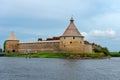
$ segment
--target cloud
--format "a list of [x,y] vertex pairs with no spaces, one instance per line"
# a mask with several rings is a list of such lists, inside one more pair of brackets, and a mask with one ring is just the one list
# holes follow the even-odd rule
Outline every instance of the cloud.
[[119,47],[118,46],[120,45],[119,40],[120,42],[120,35],[116,35],[118,34],[115,30],[111,29],[102,30],[96,29],[94,30],[92,30],[88,32],[81,32],[82,35],[85,36],[85,40],[86,40],[92,43],[95,43],[104,47],[106,47],[111,51],[115,51],[119,50]]
[[93,36],[101,37],[99,36],[104,37],[114,37],[116,34],[116,32],[110,29],[108,30],[103,30],[105,31],[101,30],[94,30],[90,32],[90,35]]
[[[37,37],[46,37],[51,36],[60,35],[68,25],[70,23],[67,23],[72,14],[73,15],[75,20],[75,23],[78,29],[83,31],[85,31],[80,34],[84,35],[86,40],[90,41],[94,41],[97,43],[104,44],[108,42],[112,44],[116,44],[120,42],[119,36],[120,37],[119,33],[120,29],[120,4],[119,6],[120,0],[95,0],[66,0],[62,1],[54,0],[0,0],[0,31],[1,41],[4,36],[4,39],[9,35],[11,31],[14,31],[16,35],[17,36],[21,38],[21,40],[33,38],[35,35],[35,40],[37,35]],[[116,49],[120,48],[118,47],[119,48],[114,48]]]
[[115,37],[116,36],[116,32],[114,30],[110,29],[106,30],[93,30],[87,33],[86,32],[82,32],[81,34],[87,37]]
[[[63,19],[63,17],[74,15],[82,15],[86,13],[93,12],[93,11],[95,7],[95,6],[92,5],[96,3],[92,3],[94,2],[93,0],[91,4],[91,1],[87,0],[83,1],[84,0],[73,0],[75,1],[64,0],[64,3],[63,1],[53,0],[3,0],[1,1],[0,2],[0,8],[1,14],[0,12],[1,17],[25,17],[40,18],[56,18]],[[90,10],[93,9],[92,11]]]
[[[20,16],[26,17],[41,18],[39,17],[46,18],[44,17],[48,18],[48,17],[52,18],[54,15],[54,19],[57,15],[57,17],[61,15],[59,15],[60,13],[63,17],[63,13],[64,15],[68,14],[68,12],[70,12],[75,8],[72,8],[74,5],[72,5],[70,4],[74,1],[69,1],[69,4],[67,4],[67,1],[69,0],[64,1],[64,4],[62,1],[50,0],[16,0],[18,1],[14,0],[10,0],[12,1],[6,0],[2,1],[0,1],[0,9],[1,13],[0,13],[2,16],[0,17],[4,17],[7,16],[7,17],[11,16],[15,16],[20,17],[18,16],[22,17]],[[69,6],[71,5],[71,9],[72,10],[70,10]],[[66,11],[67,9],[67,12]]]
[[119,27],[120,23],[119,20],[120,22],[120,13],[106,13],[104,14],[98,15],[92,18],[92,20],[94,23],[95,24],[97,25],[95,26],[99,26],[104,27],[102,26],[107,27]]
[[84,32],[81,32],[82,35],[86,37],[87,35],[88,37],[88,33]]

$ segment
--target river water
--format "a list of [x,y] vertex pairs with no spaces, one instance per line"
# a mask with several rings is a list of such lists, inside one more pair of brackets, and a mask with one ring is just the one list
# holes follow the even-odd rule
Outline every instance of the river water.
[[44,58],[33,58],[29,59],[21,58],[16,58],[0,57],[0,80],[120,80],[120,58],[102,59],[91,59],[83,60],[75,59],[77,60],[71,59],[62,59]]

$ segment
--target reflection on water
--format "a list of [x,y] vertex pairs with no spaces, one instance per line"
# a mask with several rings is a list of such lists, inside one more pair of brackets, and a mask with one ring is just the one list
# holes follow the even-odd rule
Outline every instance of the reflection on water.
[[111,58],[110,60],[108,59],[85,60],[81,60],[65,59],[60,59],[42,58],[33,58],[29,59],[21,58],[14,58],[0,57],[0,80],[120,80],[120,58]]

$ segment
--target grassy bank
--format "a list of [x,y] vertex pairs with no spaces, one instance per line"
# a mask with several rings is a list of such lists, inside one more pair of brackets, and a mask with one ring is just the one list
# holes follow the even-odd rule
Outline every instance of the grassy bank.
[[56,53],[46,52],[42,52],[40,53],[33,53],[29,54],[21,53],[11,53],[7,54],[6,52],[5,56],[8,57],[25,57],[28,58],[26,57],[31,58],[74,58],[72,59],[77,58],[103,58],[106,56],[102,53]]
[[110,56],[113,57],[120,57],[120,52],[110,52]]
[[6,53],[5,56],[8,57],[25,57],[38,58],[64,58],[64,56],[63,55],[59,53],[58,54],[56,53],[52,53],[46,52],[42,53],[44,52],[40,53],[32,53],[28,54],[22,53],[8,53],[10,54]]

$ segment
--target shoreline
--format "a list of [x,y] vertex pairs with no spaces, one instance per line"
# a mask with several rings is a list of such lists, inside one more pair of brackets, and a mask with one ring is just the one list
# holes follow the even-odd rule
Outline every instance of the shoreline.
[[30,58],[57,58],[70,59],[103,59],[110,58],[110,56],[106,56],[102,53],[85,53],[87,54],[83,53],[85,54],[81,53],[58,53],[46,52],[43,52],[39,53],[32,53],[28,54],[22,53],[5,53],[3,57],[17,57]]

